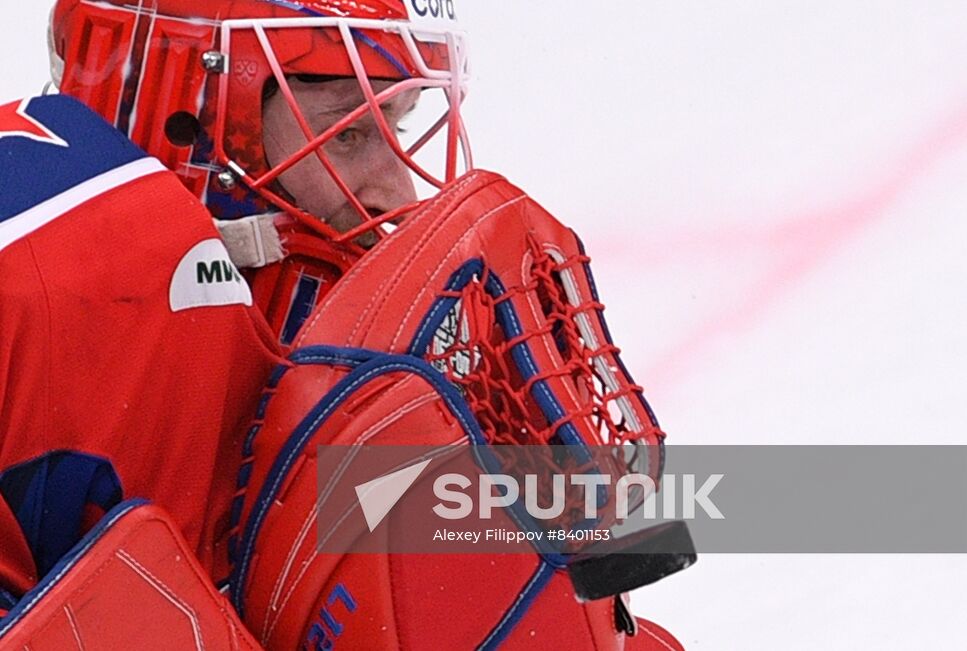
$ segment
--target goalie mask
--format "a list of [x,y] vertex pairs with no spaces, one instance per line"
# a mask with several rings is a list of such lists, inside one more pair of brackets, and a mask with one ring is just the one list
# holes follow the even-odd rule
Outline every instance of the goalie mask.
[[[465,39],[458,29],[453,1],[393,0],[58,0],[52,14],[50,40],[54,78],[61,91],[82,100],[177,174],[218,220],[249,220],[240,232],[257,234],[252,259],[235,261],[242,267],[261,267],[282,257],[266,251],[262,241],[275,236],[273,224],[282,232],[284,247],[298,273],[275,264],[252,280],[255,297],[285,344],[301,321],[288,313],[293,301],[314,305],[324,286],[338,278],[362,252],[390,229],[381,225],[394,221],[473,165],[458,106],[465,96],[468,74]],[[366,144],[366,164],[353,166],[340,160],[340,151]],[[313,88],[325,88],[330,99],[323,117],[312,102]],[[297,136],[283,143],[273,138],[272,123],[284,125]],[[387,183],[392,174],[395,192],[370,190],[377,181]]]

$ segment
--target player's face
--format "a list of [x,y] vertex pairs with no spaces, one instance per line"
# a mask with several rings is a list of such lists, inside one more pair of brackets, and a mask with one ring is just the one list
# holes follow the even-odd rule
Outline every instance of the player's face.
[[[343,180],[370,213],[376,216],[416,200],[416,193],[409,169],[391,150],[371,114],[367,113],[326,144],[324,150]],[[309,155],[278,177],[281,183],[299,207],[327,222],[340,232],[345,232],[362,222],[362,218],[349,202],[315,155]],[[288,82],[305,118],[315,134],[320,134],[363,103],[365,99],[356,79],[344,79],[321,82],[304,82],[294,78]],[[277,92],[265,101],[263,108],[264,146],[268,164],[274,167],[303,147],[308,142],[281,92]],[[395,135],[403,117],[415,107],[419,94],[418,88],[396,96],[382,105],[387,122]],[[373,80],[372,85],[377,93],[393,83]]]

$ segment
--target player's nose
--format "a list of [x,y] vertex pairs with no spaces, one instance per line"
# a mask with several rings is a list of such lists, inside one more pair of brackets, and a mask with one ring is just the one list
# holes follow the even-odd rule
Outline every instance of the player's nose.
[[389,145],[384,142],[371,153],[366,165],[366,172],[363,185],[358,195],[361,202],[368,208],[376,212],[384,213],[417,200],[417,195],[411,171],[404,161],[393,151]]

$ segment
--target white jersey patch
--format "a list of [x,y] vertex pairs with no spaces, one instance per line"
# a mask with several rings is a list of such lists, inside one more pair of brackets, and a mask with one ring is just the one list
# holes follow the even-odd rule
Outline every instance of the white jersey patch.
[[458,28],[458,20],[455,5],[455,0],[403,0],[409,16],[409,20],[418,33],[420,27],[439,29],[443,27],[453,30]]
[[250,288],[230,259],[228,252],[220,239],[209,239],[199,243],[190,250],[179,263],[172,278],[169,293],[170,308],[174,312],[202,306],[220,306],[237,304],[251,306],[253,302]]

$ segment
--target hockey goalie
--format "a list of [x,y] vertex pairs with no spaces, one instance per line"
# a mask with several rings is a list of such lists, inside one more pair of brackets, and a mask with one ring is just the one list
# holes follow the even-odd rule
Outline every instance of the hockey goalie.
[[50,47],[56,94],[13,101],[0,109],[0,649],[682,649],[661,627],[630,615],[626,591],[690,564],[688,553],[665,566],[587,565],[577,573],[573,557],[536,548],[524,554],[321,553],[316,541],[319,513],[315,455],[320,446],[433,446],[441,449],[561,446],[577,459],[597,446],[627,446],[644,473],[661,474],[664,435],[610,338],[585,251],[576,235],[501,176],[475,168],[460,110],[469,81],[467,47],[453,0],[57,0],[51,16]]

